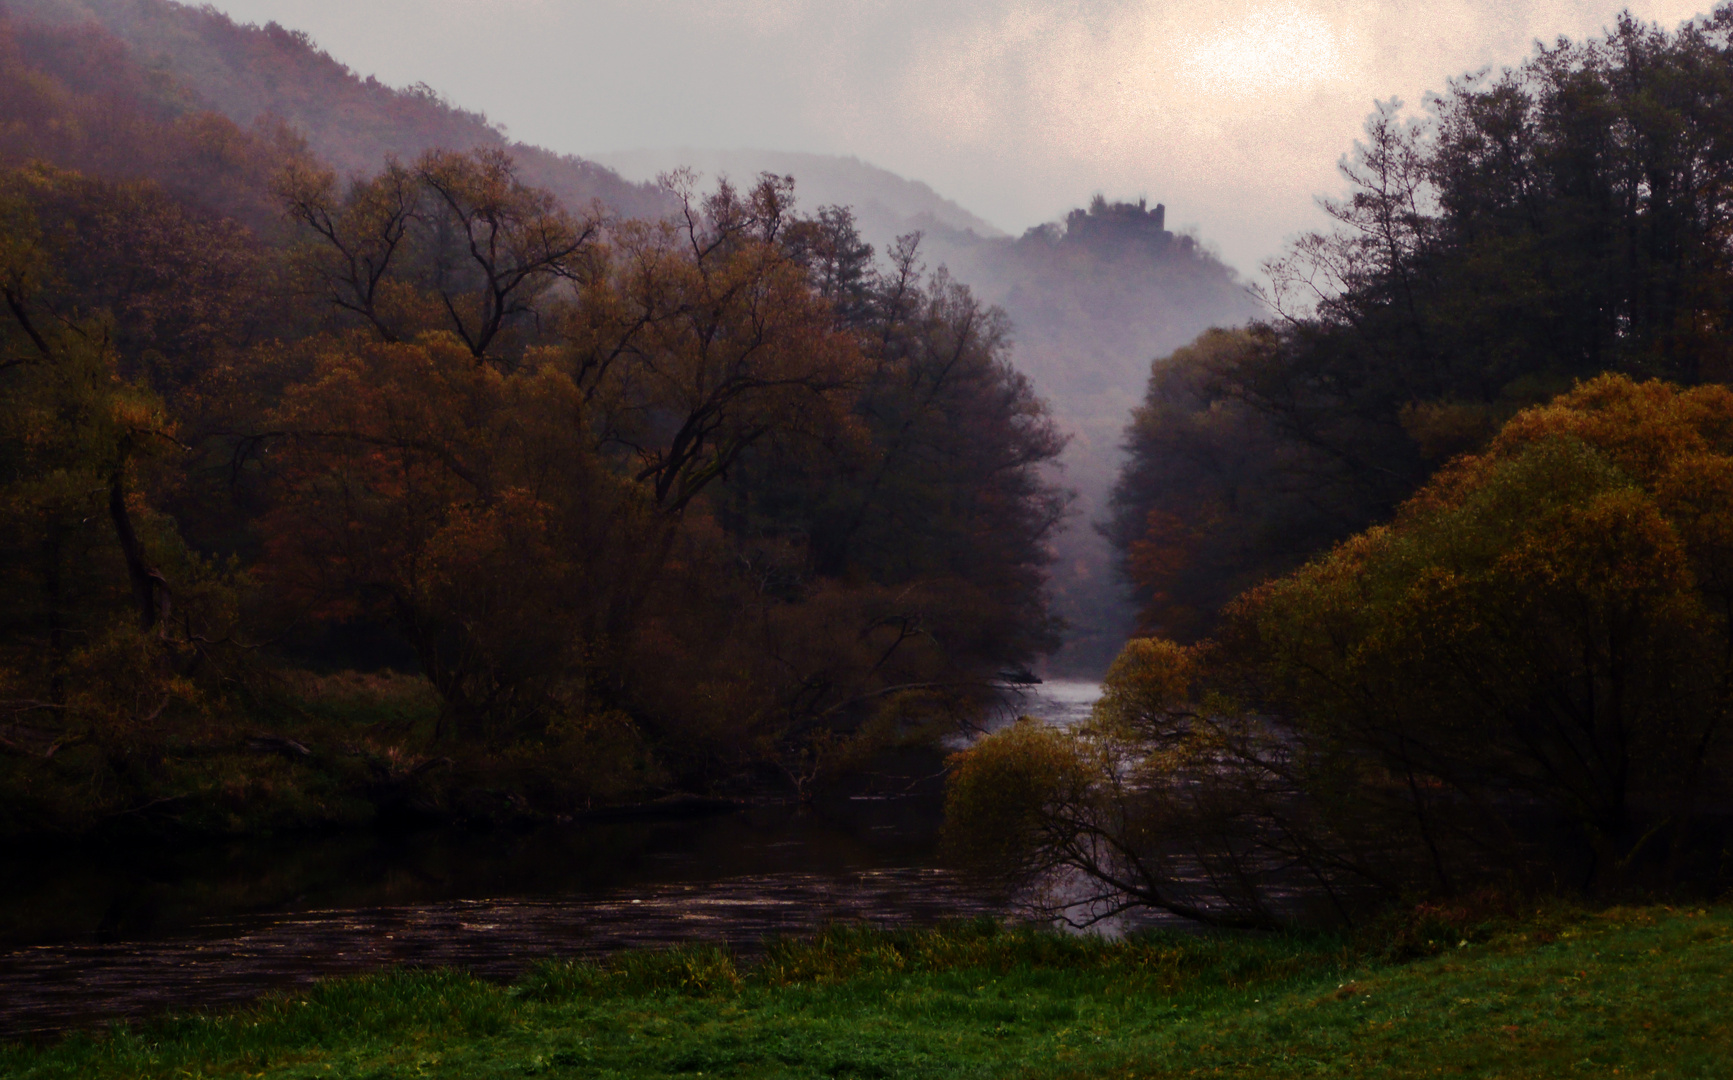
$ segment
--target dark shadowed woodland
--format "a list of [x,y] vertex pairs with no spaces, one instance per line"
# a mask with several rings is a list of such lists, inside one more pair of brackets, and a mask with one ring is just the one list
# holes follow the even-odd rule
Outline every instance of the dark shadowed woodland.
[[842,207],[797,211],[793,181],[777,176],[700,192],[678,174],[656,189],[630,186],[602,169],[509,145],[481,121],[428,97],[361,82],[286,31],[237,28],[212,12],[148,3],[103,9],[132,38],[199,61],[197,85],[171,77],[98,23],[14,15],[3,22],[5,415],[3,822],[7,832],[133,829],[231,832],[404,818],[531,819],[670,794],[800,794],[883,750],[933,740],[985,715],[1006,672],[1021,673],[1057,640],[1041,584],[1067,497],[1044,470],[1065,441],[1008,354],[1006,318],[921,257],[916,236],[875,254]]
[[[963,860],[1083,923],[1140,907],[1241,928],[1358,918],[1393,898],[1499,889],[1590,894],[1725,888],[1733,669],[1733,353],[1733,8],[1670,32],[1625,17],[1601,39],[1543,47],[1521,68],[1461,77],[1418,120],[1388,103],[1343,166],[1351,193],[1326,205],[1336,224],[1267,265],[1260,306],[1198,237],[1168,230],[1163,206],[1103,199],[1017,238],[976,234],[926,188],[897,188],[932,228],[880,235],[902,211],[803,200],[799,179],[771,170],[734,184],[678,170],[638,185],[599,165],[523,145],[428,90],[362,81],[299,34],[157,0],[10,0],[0,16],[0,834],[229,836],[377,823],[554,821],[652,800],[802,800],[909,759],[949,778],[948,836]],[[1118,653],[1090,722],[1067,729],[1022,722],[941,756],[1006,717],[1036,670],[1098,671]]]
[[1268,267],[1270,316],[1242,328],[1213,330],[1153,364],[1144,401],[1132,414],[1109,532],[1142,607],[1143,633],[1119,655],[1090,725],[1065,731],[1027,723],[987,739],[962,759],[951,790],[956,848],[1009,875],[1073,882],[1055,906],[1080,922],[1143,906],[1224,925],[1269,927],[1306,917],[1358,918],[1367,906],[1417,894],[1463,897],[1487,889],[1606,895],[1727,887],[1733,620],[1723,526],[1733,407],[1726,385],[1733,315],[1733,11],[1727,8],[1672,33],[1624,17],[1604,38],[1543,48],[1519,69],[1462,77],[1416,121],[1385,105],[1344,167],[1352,194],[1326,204],[1336,229],[1304,238]]

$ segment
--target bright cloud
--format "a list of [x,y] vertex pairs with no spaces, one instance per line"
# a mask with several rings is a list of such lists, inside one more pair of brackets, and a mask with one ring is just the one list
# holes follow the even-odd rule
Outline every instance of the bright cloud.
[[1231,24],[1181,36],[1175,41],[1176,69],[1195,91],[1210,93],[1226,92],[1243,95],[1281,92],[1320,84],[1339,83],[1350,77],[1353,58],[1348,36],[1319,13],[1293,4],[1277,4],[1249,11]]
[[[1193,224],[1243,270],[1278,250],[1286,236],[1319,223],[1314,196],[1340,192],[1335,167],[1376,100],[1399,96],[1412,104],[1464,71],[1521,61],[1537,39],[1594,34],[1617,17],[1620,0],[1043,0],[426,0],[217,0],[218,7],[245,21],[273,19],[308,31],[344,63],[398,85],[425,80],[454,100],[508,124],[515,136],[573,153],[662,146],[762,147],[852,154],[921,180],[1013,232],[1059,215],[1097,191],[1116,197],[1147,195],[1170,205],[1170,220]],[[1709,0],[1634,0],[1635,14],[1670,26],[1707,8]]]

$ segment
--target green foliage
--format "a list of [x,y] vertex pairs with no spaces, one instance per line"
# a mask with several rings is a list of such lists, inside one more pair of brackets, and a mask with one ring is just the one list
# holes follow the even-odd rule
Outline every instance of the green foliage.
[[1298,820],[1273,816],[1288,800],[1265,763],[1273,744],[1259,727],[1213,700],[1202,711],[1188,699],[1194,682],[1214,675],[1195,650],[1157,639],[1133,639],[1112,667],[1088,722],[1061,730],[1031,719],[989,736],[953,758],[947,789],[945,836],[956,859],[980,872],[1022,888],[1028,900],[1050,917],[1086,927],[1134,908],[1150,908],[1213,925],[1270,928],[1295,919],[1269,904],[1274,875],[1289,889],[1308,872],[1307,853],[1288,850]]
[[650,997],[670,994],[691,997],[729,996],[739,991],[743,983],[733,955],[725,949],[710,945],[694,945],[668,950],[633,951],[616,955],[604,964],[575,961],[542,961],[512,989],[515,993],[533,1001],[555,1001],[580,996],[601,997],[619,995]]
[[[784,943],[725,990],[694,995],[678,989],[683,952],[596,965],[544,965],[510,989],[451,973],[410,971],[328,983],[227,1016],[183,1018],[45,1045],[0,1047],[0,1074],[22,1078],[214,1075],[379,1077],[596,1074],[638,1077],[723,1073],[741,1077],[950,1076],[1413,1076],[1418,1061],[1442,1072],[1530,1077],[1633,1074],[1683,1078],[1715,1076],[1733,1045],[1726,957],[1733,931],[1724,909],[1615,908],[1595,913],[1567,910],[1498,914],[1465,936],[1461,912],[1414,911],[1378,938],[1153,935],[1116,943],[976,925],[917,932],[869,932],[840,928],[806,943]],[[1447,931],[1450,939],[1410,963],[1386,960],[1395,942]],[[635,986],[608,972],[630,968],[663,973]]]
[[[1322,769],[1332,757],[1347,756],[1389,770],[1391,814],[1415,819],[1441,889],[1473,871],[1474,857],[1451,848],[1462,839],[1496,847],[1498,825],[1470,822],[1493,798],[1521,794],[1548,813],[1577,823],[1593,854],[1584,876],[1593,883],[1619,881],[1653,840],[1671,843],[1674,871],[1698,807],[1718,799],[1728,776],[1724,667],[1729,637],[1720,550],[1700,528],[1701,502],[1683,503],[1674,492],[1701,489],[1724,473],[1733,400],[1721,387],[1686,391],[1607,376],[1512,421],[1483,458],[1464,460],[1416,497],[1392,526],[1363,534],[1297,573],[1245,598],[1233,614],[1226,653],[1255,685],[1259,704],[1282,715]],[[1514,870],[1522,861],[1514,850],[1499,859]]]
[[1048,810],[1087,791],[1092,778],[1070,737],[1039,722],[1027,718],[979,740],[966,752],[953,756],[947,781],[945,842],[952,859],[1016,879],[1042,867],[1032,860],[1044,844]]

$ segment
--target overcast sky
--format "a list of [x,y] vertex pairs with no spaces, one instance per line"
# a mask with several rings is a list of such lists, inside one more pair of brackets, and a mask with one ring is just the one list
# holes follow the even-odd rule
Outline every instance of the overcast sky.
[[[989,0],[218,0],[216,6],[242,22],[274,21],[307,31],[338,60],[396,86],[424,81],[461,106],[486,112],[519,139],[574,154],[668,146],[754,147],[852,154],[923,182],[1012,233],[1058,216],[1097,193],[1167,202],[1170,226],[1191,227],[1247,273],[1297,231],[1318,227],[1314,197],[1342,190],[1335,168],[1377,100],[1399,97],[1412,106],[1465,70],[1519,63],[1540,39],[1594,34],[1612,22],[1621,5],[1606,0]],[[1634,14],[1672,27],[1709,7],[1707,0],[1635,0]]]

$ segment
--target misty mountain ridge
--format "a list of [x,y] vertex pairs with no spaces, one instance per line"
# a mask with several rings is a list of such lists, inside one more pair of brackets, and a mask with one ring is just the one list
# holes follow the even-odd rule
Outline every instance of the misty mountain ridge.
[[[55,163],[96,172],[167,179],[171,189],[256,223],[273,214],[267,174],[289,131],[340,175],[369,176],[389,157],[410,159],[429,149],[498,148],[512,153],[524,178],[574,207],[597,201],[621,216],[660,217],[673,207],[668,194],[645,180],[682,166],[744,184],[763,171],[795,177],[798,205],[807,212],[829,204],[852,207],[863,237],[883,254],[900,234],[922,233],[921,261],[930,268],[945,267],[984,301],[1003,307],[1012,319],[1016,362],[1072,440],[1063,458],[1064,483],[1079,492],[1072,523],[1058,536],[1051,584],[1056,613],[1073,627],[1066,650],[1051,665],[1052,672],[1100,673],[1132,626],[1132,608],[1105,541],[1095,530],[1120,461],[1122,431],[1143,390],[1152,358],[1171,352],[1211,326],[1242,323],[1257,312],[1234,272],[1194,237],[1166,229],[1165,206],[1094,198],[1086,207],[1013,237],[927,185],[853,157],[781,151],[700,149],[638,150],[584,159],[514,142],[484,116],[452,105],[424,86],[398,90],[351,71],[298,30],[237,24],[213,8],[194,8],[167,0],[0,0],[0,14],[45,29],[18,37],[24,61],[77,93],[93,126],[80,154]],[[154,150],[154,165],[129,160],[120,142],[105,150],[101,126],[110,100],[157,117],[136,130],[213,110],[240,127],[237,139],[252,140],[251,165],[232,178],[230,195],[186,187],[200,177],[226,175],[196,166],[176,185],[178,144]],[[21,136],[6,156],[42,156],[37,138]],[[150,136],[127,136],[148,149]]]
[[763,172],[794,176],[797,205],[809,212],[827,204],[851,207],[862,235],[882,256],[900,235],[921,233],[920,260],[929,267],[945,267],[980,298],[1005,310],[1012,321],[1015,363],[1049,405],[1071,442],[1061,459],[1064,483],[1078,493],[1071,522],[1054,538],[1057,557],[1051,579],[1055,611],[1070,627],[1065,648],[1048,666],[1051,674],[1100,674],[1134,627],[1134,612],[1107,542],[1094,527],[1106,515],[1108,495],[1122,460],[1121,440],[1131,409],[1140,401],[1151,361],[1185,344],[1213,325],[1238,325],[1258,314],[1255,303],[1232,269],[1195,236],[1167,229],[1164,204],[1109,200],[1099,193],[1060,220],[1039,224],[1014,238],[927,185],[851,156],[748,149],[672,148],[597,154],[595,159],[640,182],[685,167],[699,174],[701,187],[723,176],[740,185]]
[[1109,545],[1094,525],[1106,516],[1108,496],[1123,458],[1123,433],[1132,408],[1139,403],[1153,360],[1172,352],[1212,326],[1240,325],[1259,314],[1257,304],[1235,272],[1194,236],[1167,229],[1164,204],[1112,202],[1097,194],[1086,207],[1071,211],[1064,220],[1033,227],[1019,237],[952,243],[942,235],[926,252],[930,261],[943,263],[982,298],[1005,309],[1013,322],[1015,364],[1029,377],[1071,439],[1062,459],[1065,483],[1078,493],[1071,524],[1054,539],[1057,558],[1051,581],[1055,612],[1070,625],[1065,648],[1049,662],[1054,674],[1100,675],[1135,628],[1135,614]]
[[392,156],[409,161],[430,149],[500,148],[512,153],[525,180],[549,190],[571,207],[599,200],[616,214],[656,217],[673,207],[667,195],[652,185],[630,183],[605,166],[515,141],[484,115],[454,106],[424,84],[400,89],[360,75],[319,48],[306,33],[270,23],[265,26],[238,23],[211,7],[194,7],[169,0],[0,0],[0,13],[61,27],[96,26],[126,45],[134,63],[173,84],[181,111],[213,110],[246,129],[280,120],[305,139],[311,152],[341,175],[372,175]]
[[920,230],[931,244],[966,243],[971,239],[1002,238],[1008,234],[920,181],[905,177],[852,156],[758,149],[730,149],[682,147],[599,153],[590,158],[637,182],[653,182],[658,175],[688,167],[699,174],[701,187],[723,177],[740,186],[762,173],[794,176],[799,205],[808,210],[827,205],[850,206],[863,237],[882,253],[901,235]]

